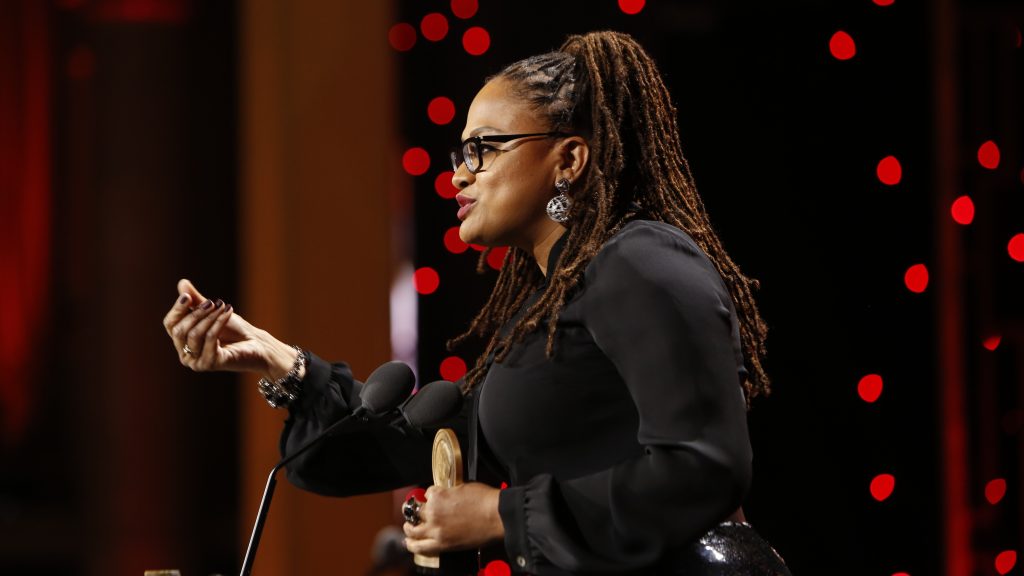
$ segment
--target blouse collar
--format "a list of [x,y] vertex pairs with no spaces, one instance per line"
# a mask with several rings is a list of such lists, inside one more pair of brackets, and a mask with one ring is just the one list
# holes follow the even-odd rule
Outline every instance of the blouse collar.
[[554,271],[569,235],[569,231],[567,230],[559,237],[551,247],[549,252],[546,270],[543,280],[542,285],[547,285],[549,279]]

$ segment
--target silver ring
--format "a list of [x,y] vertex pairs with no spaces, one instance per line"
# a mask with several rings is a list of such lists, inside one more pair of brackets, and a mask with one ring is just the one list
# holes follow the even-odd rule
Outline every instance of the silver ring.
[[194,352],[193,351],[189,346],[188,344],[185,344],[182,349],[182,352],[186,355],[190,355]]
[[422,521],[419,515],[419,511],[421,503],[413,497],[410,497],[403,505],[402,509],[403,515],[406,521],[414,526],[419,525]]

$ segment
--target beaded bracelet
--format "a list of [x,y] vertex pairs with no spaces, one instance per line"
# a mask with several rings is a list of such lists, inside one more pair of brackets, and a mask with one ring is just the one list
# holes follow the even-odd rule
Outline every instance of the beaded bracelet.
[[272,408],[286,407],[297,398],[301,390],[301,381],[298,375],[300,369],[308,366],[309,358],[308,353],[295,345],[291,345],[298,353],[290,372],[273,382],[261,377],[257,385],[259,391],[264,397]]

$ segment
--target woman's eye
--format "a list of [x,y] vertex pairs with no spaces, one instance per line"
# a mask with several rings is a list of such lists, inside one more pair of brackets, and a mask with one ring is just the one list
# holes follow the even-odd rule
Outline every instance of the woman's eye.
[[481,154],[486,154],[494,151],[498,149],[496,147],[481,143],[479,146],[479,150]]

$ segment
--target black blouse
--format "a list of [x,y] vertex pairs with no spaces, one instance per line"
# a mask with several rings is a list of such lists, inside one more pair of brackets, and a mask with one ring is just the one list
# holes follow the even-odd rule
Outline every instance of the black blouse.
[[[713,264],[685,232],[663,222],[635,220],[609,239],[585,270],[583,281],[559,315],[554,358],[545,358],[546,324],[512,348],[504,362],[493,364],[456,419],[450,423],[468,454],[468,479],[509,484],[499,496],[499,512],[505,528],[505,549],[514,570],[535,574],[636,573],[671,569],[673,554],[737,510],[750,486],[752,457],[741,384],[745,377],[738,325],[730,294]],[[360,494],[431,482],[430,451],[433,435],[407,437],[383,424],[361,424],[293,463],[287,477],[301,488],[329,495]],[[313,354],[299,399],[292,405],[281,441],[282,453],[294,449],[358,405],[360,386],[344,363],[329,364]],[[550,251],[547,271],[555,271],[567,235],[563,235]],[[531,295],[520,314],[542,294],[543,286]]]

